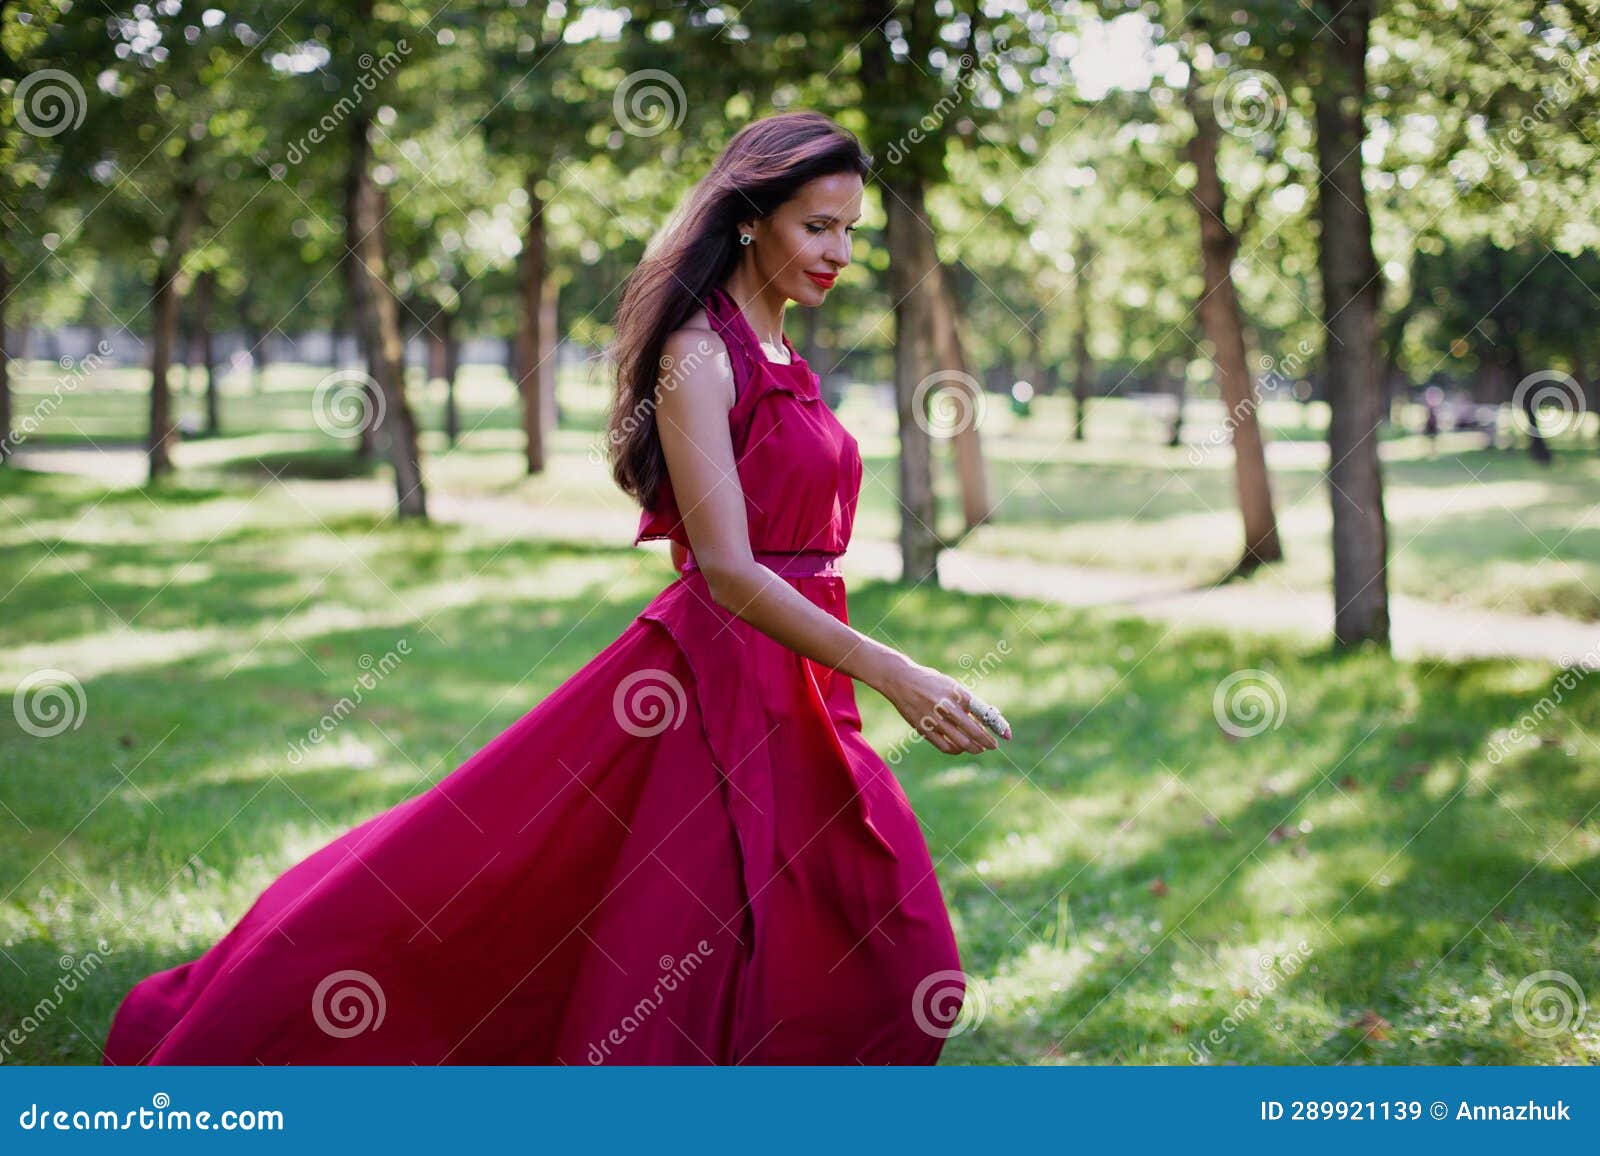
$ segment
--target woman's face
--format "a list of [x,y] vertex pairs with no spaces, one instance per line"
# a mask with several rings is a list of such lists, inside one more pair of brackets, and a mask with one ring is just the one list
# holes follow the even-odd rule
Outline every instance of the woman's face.
[[820,305],[840,271],[851,262],[851,236],[860,217],[864,185],[858,174],[850,173],[817,177],[801,186],[797,193],[766,218],[741,224],[740,231],[753,234],[750,257],[762,285],[782,292],[789,299],[806,306]]

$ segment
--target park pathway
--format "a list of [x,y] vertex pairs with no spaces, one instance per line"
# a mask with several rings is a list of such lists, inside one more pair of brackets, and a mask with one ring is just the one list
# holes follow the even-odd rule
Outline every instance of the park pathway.
[[[963,548],[944,552],[938,567],[944,589],[1048,601],[1115,614],[1233,631],[1287,633],[1323,642],[1331,638],[1333,613],[1331,592],[1288,589],[1267,576],[1217,587],[1199,587],[1167,576],[982,554]],[[1550,615],[1530,615],[1435,603],[1392,592],[1390,600],[1392,648],[1397,657],[1448,660],[1488,657],[1524,658],[1571,664],[1588,654],[1600,654],[1600,623]],[[440,522],[480,525],[531,538],[626,545],[633,539],[638,519],[627,511],[549,507],[494,494],[444,492],[433,488],[428,495],[430,517]],[[15,460],[24,468],[86,473],[111,486],[135,486],[143,481],[143,452],[21,450]],[[309,509],[362,509],[381,514],[393,509],[393,485],[368,479],[338,481],[285,479],[281,482]],[[897,546],[890,541],[856,538],[845,559],[846,575],[856,579],[895,579],[900,570]],[[648,545],[665,553],[665,542]]]
[[[1333,607],[1331,592],[1288,589],[1266,576],[1218,587],[1196,587],[1171,577],[983,554],[962,548],[944,552],[939,564],[940,586],[952,590],[1035,599],[1154,620],[1239,631],[1295,634],[1321,641],[1332,637]],[[1531,615],[1445,605],[1392,593],[1390,599],[1392,650],[1398,657],[1455,660],[1482,657],[1528,658],[1569,664],[1588,651],[1600,652],[1600,624],[1553,615]],[[429,494],[430,515],[440,521],[482,524],[528,537],[585,542],[631,543],[638,518],[625,512],[540,507],[502,496],[448,494],[435,490]],[[856,538],[845,558],[846,576],[857,579],[897,579],[900,572],[898,547],[887,540]],[[373,509],[384,510],[394,502],[392,486],[374,486]],[[666,543],[651,543],[650,547],[666,551]]]

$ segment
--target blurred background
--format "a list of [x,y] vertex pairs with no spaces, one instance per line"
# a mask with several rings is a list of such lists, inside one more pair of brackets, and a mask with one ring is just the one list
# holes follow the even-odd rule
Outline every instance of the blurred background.
[[942,757],[864,686],[862,717],[922,816],[973,983],[948,1060],[1025,1063],[1593,1062],[1600,1057],[1600,744],[1600,517],[1600,4],[1445,0],[1057,0],[684,3],[6,2],[0,17],[0,685],[13,701],[0,748],[0,1062],[93,1062],[114,1003],[132,980],[203,951],[277,873],[348,826],[445,776],[607,644],[672,574],[663,551],[630,547],[638,516],[607,467],[608,345],[621,284],[681,197],[741,125],[778,110],[816,108],[856,133],[874,159],[852,263],[822,308],[791,310],[788,331],[862,449],[866,474],[847,568],[855,626],[967,680],[1012,721],[1017,741],[981,761]]

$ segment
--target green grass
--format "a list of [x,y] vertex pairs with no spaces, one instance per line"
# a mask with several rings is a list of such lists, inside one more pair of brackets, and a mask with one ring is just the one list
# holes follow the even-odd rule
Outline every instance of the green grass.
[[[1201,398],[1190,403],[1183,447],[1167,448],[1161,423],[1141,402],[1115,398],[1092,403],[1086,442],[1070,441],[1066,400],[1039,398],[1027,419],[990,397],[981,424],[997,515],[966,541],[972,549],[1007,556],[1162,573],[1197,584],[1212,582],[1230,568],[1242,546],[1230,451],[1219,433],[1222,408]],[[1600,462],[1591,415],[1555,441],[1556,465],[1540,468],[1522,450],[1485,451],[1478,435],[1443,435],[1435,458],[1419,434],[1419,410],[1383,437],[1390,590],[1429,600],[1509,612],[1554,613],[1600,622]],[[527,479],[521,467],[518,413],[508,380],[497,367],[467,366],[458,389],[466,437],[449,450],[442,435],[443,386],[413,377],[414,406],[422,423],[426,480],[451,491],[494,491],[581,509],[631,510],[592,453],[600,441],[608,396],[599,368],[568,368],[561,380],[562,424],[551,448],[551,468],[544,477]],[[312,391],[327,371],[307,366],[273,366],[260,393],[243,373],[223,378],[225,438],[183,443],[177,460],[193,481],[214,482],[223,474],[266,480],[260,462],[295,476],[349,476],[353,465],[346,448],[319,431],[312,414]],[[1321,477],[1326,407],[1287,402],[1264,405],[1274,496],[1286,558],[1252,579],[1273,588],[1326,591],[1331,583],[1329,502]],[[17,415],[48,407],[33,445],[137,443],[144,433],[146,374],[133,370],[96,373],[78,383],[48,363],[32,362],[19,377]],[[866,471],[857,534],[892,540],[898,531],[894,409],[883,391],[859,385],[848,392],[840,416],[862,442]],[[939,529],[952,537],[961,530],[958,494],[941,444]],[[200,416],[199,394],[180,389],[179,412]]]
[[[982,668],[984,696],[1004,706],[1017,737],[1000,752],[956,759],[914,742],[896,768],[922,818],[955,921],[977,1024],[948,1041],[948,1063],[1188,1063],[1211,1031],[1211,1063],[1551,1063],[1600,1061],[1600,692],[1580,681],[1527,741],[1506,744],[1503,733],[1553,692],[1555,668],[1525,662],[1401,663],[1371,652],[1335,656],[1306,643],[1189,631],[1030,603],[860,582],[850,592],[855,625],[951,673]],[[421,526],[340,513],[317,521],[282,491],[221,470],[201,484],[109,492],[79,478],[0,471],[0,692],[44,666],[70,670],[85,690],[82,725],[45,739],[0,726],[0,1028],[20,1028],[68,965],[107,943],[99,969],[4,1053],[8,1063],[93,1063],[116,1002],[135,980],[208,948],[276,875],[340,831],[441,779],[610,642],[670,575],[663,557],[638,551],[529,543],[480,527]],[[1587,996],[1587,1016],[1573,1029],[1542,1038],[1516,1026],[1517,984],[1543,970],[1564,972]],[[1231,738],[1213,714],[1217,684],[1238,670],[1263,670],[1283,689],[1278,724],[1252,737]],[[292,766],[284,749],[403,637],[411,654],[311,758]],[[883,752],[904,743],[909,730],[885,700],[860,688],[866,736]],[[1269,964],[1305,940],[1308,956],[1292,966]],[[1260,1006],[1229,1018],[1254,993]]]

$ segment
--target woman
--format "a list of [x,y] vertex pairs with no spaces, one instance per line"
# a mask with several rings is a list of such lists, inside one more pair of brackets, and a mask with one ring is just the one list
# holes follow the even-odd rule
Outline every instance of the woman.
[[955,943],[923,835],[897,781],[862,736],[852,679],[877,688],[944,753],[978,752],[998,745],[972,715],[964,686],[851,629],[837,560],[849,541],[861,476],[859,448],[818,396],[818,380],[781,332],[787,301],[817,306],[846,264],[869,163],[853,136],[819,114],[794,112],[752,123],[737,135],[629,280],[617,317],[618,388],[610,429],[614,477],[644,507],[636,540],[669,537],[680,573],[609,647],[437,785],[350,830],[277,878],[225,938],[198,959],[143,979],[118,1008],[104,1051],[106,1063],[934,1063],[965,992]]

